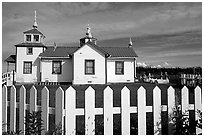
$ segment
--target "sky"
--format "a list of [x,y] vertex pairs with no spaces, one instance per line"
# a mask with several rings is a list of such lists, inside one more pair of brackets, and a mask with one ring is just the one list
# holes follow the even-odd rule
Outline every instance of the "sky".
[[58,46],[79,46],[79,39],[85,36],[87,24],[90,24],[92,35],[98,39],[97,46],[128,46],[130,36],[132,38],[133,48],[138,56],[138,65],[142,66],[171,67],[181,67],[202,66],[202,2],[197,2],[193,3],[181,2],[172,3],[168,2],[156,2],[152,3],[148,2],[121,2],[123,3],[116,2],[112,3],[102,2],[97,3],[95,2],[89,3],[83,2],[72,3],[68,2],[64,3],[38,2],[34,3],[28,2],[29,3],[22,2],[16,3],[8,2],[2,2],[2,72],[6,70],[6,63],[3,61],[11,54],[15,54],[15,49],[14,45],[23,42],[23,32],[32,28],[34,21],[34,11],[37,10],[37,18],[38,28],[46,37],[43,42],[50,47],[55,41]]

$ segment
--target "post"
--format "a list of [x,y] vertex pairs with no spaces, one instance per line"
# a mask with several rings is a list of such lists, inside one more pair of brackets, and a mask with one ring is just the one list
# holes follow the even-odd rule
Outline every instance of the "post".
[[113,135],[113,90],[108,86],[107,86],[104,91],[104,135]]
[[76,118],[75,114],[76,106],[76,90],[71,86],[66,90],[65,95],[65,114],[66,112],[65,119],[66,121],[65,122],[66,124],[65,125],[66,135],[75,135],[76,133]]
[[[196,87],[194,93],[195,91],[195,120],[197,120],[201,119],[202,120],[200,116],[199,118],[199,114],[198,111],[200,110],[202,113],[202,99],[201,88],[198,86]],[[196,134],[198,134],[202,133],[202,129],[197,127],[196,128]]]
[[146,135],[146,91],[144,87],[142,85],[137,91],[137,97],[138,103],[137,101],[138,113],[138,135]]
[[[42,115],[41,113],[43,122],[44,130],[44,131],[48,131],[49,121],[49,91],[46,86],[42,89],[41,103],[42,101],[41,105]],[[41,133],[44,134],[43,130]]]
[[11,131],[15,132],[16,130],[16,89],[14,85],[11,87],[10,94],[10,131]]
[[173,111],[175,107],[175,91],[171,85],[167,90],[167,94],[168,98],[167,97],[168,103],[168,135],[173,135],[175,131],[174,130],[174,124],[173,126],[174,122],[172,120],[173,114],[174,116]]
[[8,105],[7,98],[8,92],[7,91],[7,87],[8,86],[4,85],[2,91],[2,124],[5,124],[3,125],[2,126],[2,132],[7,132],[7,123],[8,125],[7,120],[7,113]]
[[95,90],[90,86],[86,89],[85,94],[85,135],[94,135],[95,133],[95,116],[94,112],[95,106]]
[[63,117],[64,103],[64,92],[62,88],[60,87],[59,87],[56,92],[55,107],[55,125],[60,126],[61,126],[61,129],[63,133],[64,131],[64,124]]
[[25,106],[26,108],[26,90],[24,86],[22,85],[20,89],[20,93],[19,108],[19,131],[20,129],[23,133],[21,134],[25,134],[25,122],[26,110]]
[[13,81],[12,83],[14,86],[15,82],[15,71],[13,69]]
[[37,109],[37,91],[34,85],[33,85],[31,89],[30,90],[30,112],[31,114],[34,110],[36,113]]
[[9,62],[7,62],[7,72],[9,72]]
[[161,91],[157,85],[153,90],[153,107],[154,123],[154,134],[158,135],[161,134]]
[[125,86],[121,91],[121,131],[122,135],[130,135],[130,90]]

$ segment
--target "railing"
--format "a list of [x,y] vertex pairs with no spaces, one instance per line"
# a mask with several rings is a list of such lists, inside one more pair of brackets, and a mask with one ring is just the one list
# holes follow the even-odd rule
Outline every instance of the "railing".
[[201,75],[193,74],[181,74],[180,80],[181,78],[181,84],[184,85],[188,86],[195,87],[200,84],[202,84],[202,79]]
[[[7,72],[2,74],[2,85],[7,84],[5,85],[9,86],[13,85],[13,81],[15,77],[15,72],[13,71],[9,72]],[[14,77],[14,78],[13,79],[13,77]]]
[[[175,90],[171,85],[167,90],[167,94],[165,98],[167,99],[167,105],[161,105],[162,99],[161,89],[157,85],[153,90],[153,106],[147,106],[146,103],[149,98],[151,100],[147,93],[146,89],[142,86],[138,89],[133,91],[137,93],[135,94],[134,99],[138,101],[136,106],[130,106],[130,90],[125,86],[121,89],[120,107],[114,107],[113,104],[114,100],[113,95],[114,91],[108,86],[103,90],[103,108],[96,108],[94,104],[98,101],[95,97],[96,92],[90,85],[85,91],[85,108],[76,108],[76,101],[77,91],[71,86],[64,91],[60,86],[55,92],[55,99],[52,101],[50,101],[50,92],[46,86],[39,92],[37,90],[35,86],[31,87],[30,91],[23,86],[19,89],[18,94],[15,86],[10,87],[10,101],[8,101],[8,89],[6,85],[3,85],[2,96],[2,121],[7,124],[2,128],[4,132],[7,131],[7,125],[10,125],[10,131],[16,131],[17,124],[19,128],[25,135],[25,125],[24,121],[26,114],[26,110],[29,110],[30,112],[35,111],[42,110],[41,117],[43,121],[43,125],[44,131],[42,131],[42,135],[46,131],[48,131],[49,124],[49,114],[55,114],[55,121],[54,119],[56,125],[62,124],[61,128],[64,133],[62,134],[71,135],[76,135],[76,116],[85,116],[85,127],[84,127],[86,135],[95,135],[95,115],[103,115],[104,123],[104,135],[113,135],[113,114],[121,114],[121,135],[130,135],[130,114],[137,113],[138,117],[138,135],[145,135],[147,131],[147,121],[146,117],[148,112],[152,112],[153,116],[154,134],[162,134],[162,128],[161,121],[162,117],[161,112],[167,112],[166,117],[167,115],[168,121],[166,124],[170,128],[172,123],[172,119],[168,116],[172,115],[176,103]],[[195,120],[199,119],[198,118],[197,110],[202,110],[201,97],[201,87],[196,87],[194,91],[194,104],[189,104],[189,89],[184,86],[181,90],[181,104],[182,112],[186,111],[193,110],[195,115]],[[40,98],[41,106],[37,105],[37,97],[40,97],[36,93],[40,94],[41,100]],[[55,107],[50,107],[50,103],[55,102]],[[196,129],[196,134],[202,132],[202,130]],[[25,104],[28,97],[29,99],[29,104]],[[17,116],[19,117],[19,123],[16,123]],[[19,98],[19,102],[16,102],[16,98],[20,97]],[[17,110],[16,108],[20,109],[19,110],[17,115]],[[187,113],[187,117],[189,117],[189,113]],[[168,134],[171,134],[169,129]],[[26,94],[27,91],[30,94]]]

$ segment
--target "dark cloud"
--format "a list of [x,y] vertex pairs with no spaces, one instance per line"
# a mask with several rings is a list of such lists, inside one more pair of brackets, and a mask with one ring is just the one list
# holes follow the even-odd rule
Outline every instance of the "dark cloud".
[[[184,65],[192,64],[194,63],[201,64],[200,55],[202,40],[201,36],[202,22],[202,2],[196,2],[195,3],[179,2],[172,3],[166,2],[126,2],[98,2],[100,3],[92,2],[65,2],[61,3],[35,2],[31,3],[25,2],[3,2],[2,7],[2,51],[8,54],[8,50],[15,53],[13,45],[23,41],[22,32],[32,28],[34,17],[34,10],[37,10],[37,20],[40,30],[46,35],[45,44],[53,44],[54,41],[58,43],[72,43],[74,42],[78,44],[79,39],[85,35],[86,27],[89,22],[91,25],[93,36],[98,38],[99,44],[115,46],[127,46],[130,36],[133,37],[134,48],[139,55],[139,59],[142,62],[152,61],[150,62],[165,62],[169,60],[173,61],[175,56],[179,54],[179,52],[185,52],[185,55],[178,57],[182,60],[188,60],[183,57],[189,55],[191,50],[193,55],[198,56],[198,62],[194,57],[194,62],[182,61],[180,62]],[[154,55],[157,55],[161,58],[150,58]],[[174,61],[169,64],[175,65]],[[169,59],[166,55],[171,56]],[[169,51],[165,56],[163,55]]]

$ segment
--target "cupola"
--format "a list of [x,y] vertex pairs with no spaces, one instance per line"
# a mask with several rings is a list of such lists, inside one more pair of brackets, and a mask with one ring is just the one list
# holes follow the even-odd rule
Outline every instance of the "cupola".
[[41,32],[36,28],[38,28],[37,21],[37,17],[36,12],[35,10],[34,23],[32,27],[33,27],[33,28],[27,31],[23,32],[24,34],[24,43],[42,43],[44,38],[45,38],[45,37],[42,32]]
[[85,37],[80,39],[80,46],[82,46],[87,43],[89,42],[95,44],[96,46],[97,42],[96,44],[97,40],[97,39],[92,36],[91,32],[91,28],[89,24],[88,24],[87,28],[86,35]]

